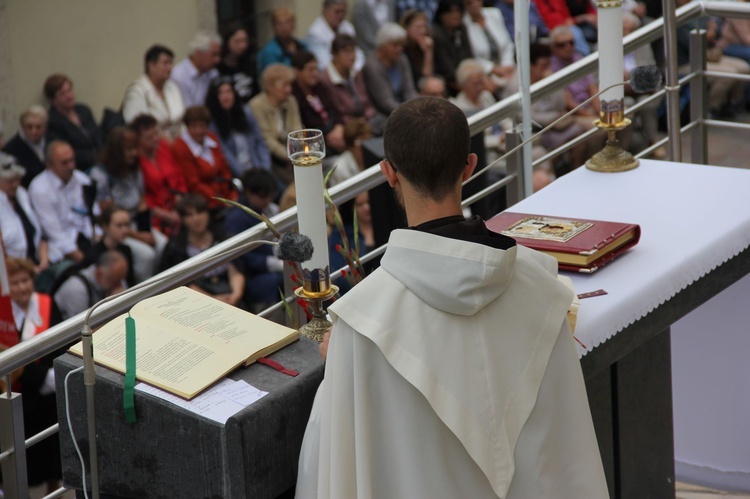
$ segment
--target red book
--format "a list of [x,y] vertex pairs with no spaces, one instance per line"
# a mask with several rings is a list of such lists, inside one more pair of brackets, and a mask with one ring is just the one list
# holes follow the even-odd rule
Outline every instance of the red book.
[[486,222],[487,227],[493,231],[513,238],[519,244],[554,256],[558,260],[560,269],[586,273],[591,273],[612,260],[637,243],[640,238],[640,226],[636,224],[557,217],[508,212],[502,212]]

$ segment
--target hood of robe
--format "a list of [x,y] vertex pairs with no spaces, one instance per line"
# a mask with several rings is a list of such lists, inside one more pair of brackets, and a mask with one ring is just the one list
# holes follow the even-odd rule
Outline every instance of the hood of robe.
[[399,228],[391,233],[387,250],[381,262],[381,267],[398,280],[413,293],[433,308],[453,314],[472,316],[503,293],[512,279],[518,247],[514,246],[508,249],[498,249],[477,243],[470,243],[428,233]]

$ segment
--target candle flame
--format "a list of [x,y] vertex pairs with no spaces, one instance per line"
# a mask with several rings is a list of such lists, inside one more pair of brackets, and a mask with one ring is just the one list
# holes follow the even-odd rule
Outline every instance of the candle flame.
[[305,150],[304,151],[306,155],[309,153],[309,145],[306,144],[305,146]]

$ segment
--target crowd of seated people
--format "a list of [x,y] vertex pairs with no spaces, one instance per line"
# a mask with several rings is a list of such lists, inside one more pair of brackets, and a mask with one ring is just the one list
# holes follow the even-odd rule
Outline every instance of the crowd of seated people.
[[[229,208],[215,197],[237,200],[270,217],[295,203],[293,168],[287,156],[286,134],[299,128],[320,128],[325,135],[332,186],[364,170],[362,141],[381,135],[387,116],[401,103],[420,95],[451,99],[470,115],[517,91],[513,0],[355,0],[349,21],[347,0],[320,0],[321,14],[295,38],[297,18],[290,7],[276,7],[269,16],[274,37],[259,48],[252,45],[256,35],[247,25],[233,24],[221,33],[199,32],[188,42],[186,58],[175,62],[175,52],[155,38],[143,57],[143,74],[122,84],[121,127],[98,126],[95,112],[77,99],[72,78],[58,71],[38,84],[46,99],[20,112],[18,132],[4,142],[0,123],[0,229],[9,265],[15,317],[25,339],[91,306],[94,302],[135,284],[259,223],[239,208]],[[591,0],[532,0],[529,4],[532,84],[597,49],[596,13]],[[276,301],[284,284],[281,264],[265,246],[196,278],[190,287],[255,312]],[[678,63],[687,72],[689,31],[697,26],[706,29],[710,48],[708,70],[750,73],[750,21],[700,18],[678,29]],[[595,77],[588,76],[533,104],[532,116],[537,125],[545,127],[598,90]],[[535,159],[592,128],[599,109],[597,100],[558,124],[533,147]],[[743,81],[708,77],[711,114],[728,118],[740,106],[750,106],[750,86]],[[539,189],[601,149],[605,137],[601,132],[554,161],[534,169],[534,188]],[[356,237],[362,254],[374,246],[370,205],[365,193],[344,208],[344,234],[353,239],[353,214],[356,206],[359,231]],[[660,101],[653,101],[634,116],[648,146],[661,140],[656,117]],[[655,18],[641,1],[624,0],[624,35]],[[647,46],[625,57],[623,75],[626,80],[634,67],[660,61],[660,54]],[[23,392],[36,393],[40,404],[50,404],[43,377],[32,378],[29,370]],[[59,468],[53,462],[47,474],[43,464],[28,467],[34,483],[59,480]],[[504,127],[489,127],[486,144],[495,156],[504,153]],[[331,268],[344,264],[336,249],[342,232],[331,229]],[[54,314],[38,307],[47,299],[54,305]],[[626,89],[628,105],[643,99]],[[46,376],[46,363],[40,363],[39,372]],[[665,157],[663,147],[653,157]]]
[[[216,197],[257,204],[256,209],[294,204],[294,177],[286,146],[287,133],[300,128],[318,128],[324,132],[328,154],[326,169],[338,165],[331,182],[340,183],[363,169],[361,141],[381,135],[387,116],[401,103],[422,94],[451,99],[469,115],[491,105],[517,90],[512,0],[320,0],[320,15],[301,31],[305,37],[294,37],[297,20],[293,9],[278,6],[269,15],[274,37],[262,46],[254,46],[255,33],[247,25],[234,23],[220,33],[201,31],[188,42],[185,58],[176,62],[174,50],[154,40],[143,56],[143,74],[123,85],[120,128],[98,126],[95,112],[77,99],[72,78],[63,73],[52,74],[39,84],[48,102],[31,105],[20,114],[18,133],[6,139],[0,174],[0,224],[7,253],[33,262],[41,286],[47,286],[68,262],[86,269],[107,251],[124,252],[128,268],[126,286],[148,279],[164,262],[165,248],[176,238],[197,237],[184,225],[187,214],[203,208],[182,206],[186,198],[203,197],[212,228],[223,224],[231,209]],[[533,48],[532,83],[596,50],[596,13],[591,0],[533,0],[528,7]],[[706,28],[715,54],[708,67],[750,73],[750,29],[744,21],[708,19],[692,23]],[[533,105],[534,120],[542,127],[598,91],[595,77],[590,75]],[[546,152],[590,129],[599,112],[596,100],[559,125],[535,146]],[[710,77],[708,90],[712,114],[727,115],[750,97],[746,83]],[[653,101],[634,118],[649,146],[661,140],[656,117],[660,101]],[[654,18],[642,1],[623,2],[625,35]],[[562,162],[575,168],[600,148],[604,138],[601,134],[563,155]],[[647,46],[625,57],[624,78],[634,67],[658,60]],[[270,296],[255,292],[254,266],[246,265],[245,299],[233,294],[233,301],[251,306],[255,296]],[[504,153],[504,126],[489,127],[486,144],[495,156]],[[538,174],[540,187],[566,171],[558,161]],[[681,64],[686,62],[682,30],[678,36]],[[626,90],[629,105],[644,99]],[[654,157],[664,157],[664,148],[658,148]]]

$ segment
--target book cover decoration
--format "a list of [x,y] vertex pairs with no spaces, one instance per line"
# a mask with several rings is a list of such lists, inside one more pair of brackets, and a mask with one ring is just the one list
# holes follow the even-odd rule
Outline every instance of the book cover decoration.
[[568,218],[509,212],[503,212],[487,221],[487,226],[491,230],[513,238],[521,245],[549,254],[557,259],[561,270],[567,270],[585,273],[592,273],[611,261],[638,242],[640,238],[640,226],[636,224],[615,222]]

